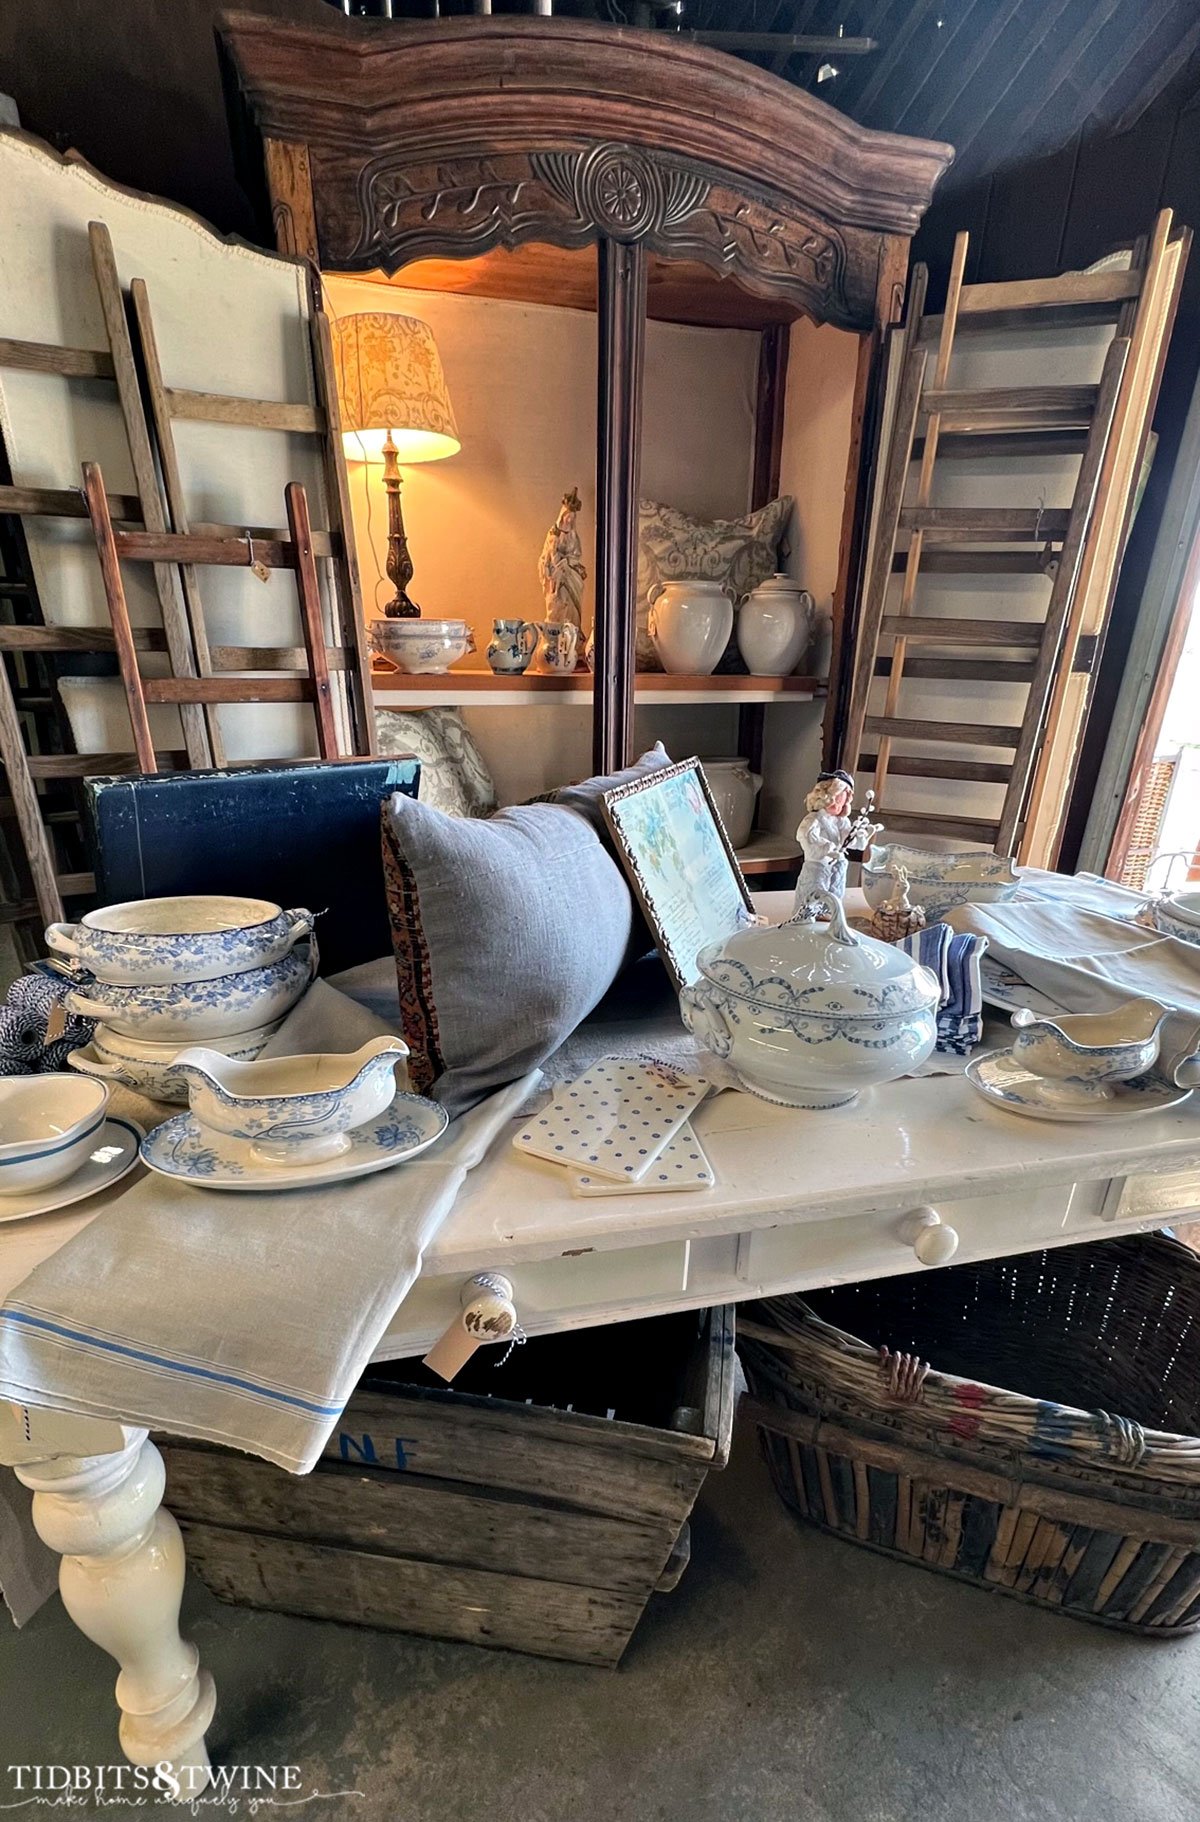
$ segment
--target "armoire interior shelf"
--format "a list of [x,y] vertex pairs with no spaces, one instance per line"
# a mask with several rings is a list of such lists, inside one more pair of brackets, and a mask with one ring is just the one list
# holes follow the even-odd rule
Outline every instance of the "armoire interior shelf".
[[[551,703],[583,707],[593,705],[595,677],[585,670],[565,675],[523,675],[499,676],[487,671],[463,669],[436,674],[411,674],[375,669],[371,675],[375,697],[380,706],[447,707],[469,703],[476,707],[517,707]],[[712,705],[764,704],[782,700],[804,703],[825,696],[827,680],[811,676],[686,675],[646,672],[635,675],[635,699],[639,704]]]

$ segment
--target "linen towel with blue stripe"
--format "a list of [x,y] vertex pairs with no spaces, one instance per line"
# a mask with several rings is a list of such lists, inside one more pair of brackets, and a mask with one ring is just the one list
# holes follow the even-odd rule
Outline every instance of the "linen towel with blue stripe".
[[900,940],[896,945],[934,973],[942,987],[937,1019],[937,1050],[965,1056],[979,1043],[982,1029],[982,996],[980,960],[988,945],[986,937],[970,934],[958,934],[946,923],[939,921]]

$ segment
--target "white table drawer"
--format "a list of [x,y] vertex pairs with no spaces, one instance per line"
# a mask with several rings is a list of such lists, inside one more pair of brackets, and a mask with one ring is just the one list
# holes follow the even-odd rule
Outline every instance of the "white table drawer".
[[1141,1174],[1111,1181],[1102,1218],[1113,1221],[1145,1222],[1159,1217],[1163,1221],[1200,1216],[1200,1169],[1157,1174]]
[[[914,1254],[914,1209],[895,1204],[840,1218],[757,1231],[740,1237],[737,1272],[740,1283],[767,1291],[846,1282],[923,1268]],[[957,1234],[957,1246],[949,1263],[1002,1255],[1060,1242],[1076,1226],[1093,1226],[1099,1222],[1109,1184],[1100,1182],[1027,1189],[1015,1184],[1013,1191],[956,1199],[936,1199],[935,1208],[942,1225]]]
[[[631,1317],[644,1312],[645,1305],[668,1304],[683,1296],[687,1288],[690,1242],[680,1239],[651,1246],[601,1252],[588,1249],[578,1255],[511,1265],[499,1261],[495,1268],[513,1285],[513,1300],[521,1326],[530,1334],[575,1326],[580,1312],[603,1311],[605,1320],[615,1320],[627,1306]],[[424,1351],[446,1328],[461,1308],[461,1292],[470,1275],[455,1273],[419,1279],[403,1302],[375,1356],[381,1360]]]

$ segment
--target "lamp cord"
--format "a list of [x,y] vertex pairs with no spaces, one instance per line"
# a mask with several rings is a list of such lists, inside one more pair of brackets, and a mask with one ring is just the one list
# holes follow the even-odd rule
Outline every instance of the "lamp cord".
[[[380,560],[373,536],[372,494],[369,473],[369,461],[360,430],[347,433],[358,443],[362,456],[363,465],[367,472],[364,482],[366,505],[368,542],[377,575],[374,593],[374,607],[378,614],[380,607],[380,590],[390,587]],[[321,285],[321,295],[326,313],[340,328],[340,317],[322,276]]]

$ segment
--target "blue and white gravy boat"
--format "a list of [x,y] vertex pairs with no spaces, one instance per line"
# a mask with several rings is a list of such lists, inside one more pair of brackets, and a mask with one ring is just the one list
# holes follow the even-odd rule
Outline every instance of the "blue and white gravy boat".
[[380,1117],[394,1101],[398,1085],[394,1073],[408,1055],[408,1046],[398,1037],[380,1037],[347,1054],[306,1054],[242,1062],[200,1045],[181,1051],[168,1071],[187,1080],[190,1110],[202,1127],[249,1143],[253,1157],[267,1163],[302,1166],[330,1159],[350,1151],[352,1131]]
[[1153,1000],[1133,999],[1108,1012],[1096,1014],[1061,1014],[1052,1019],[1021,1008],[1012,1014],[1011,1023],[1018,1033],[1010,1052],[1015,1061],[1041,1080],[1043,1097],[1071,1103],[1111,1099],[1115,1085],[1146,1074],[1158,1060],[1162,1029],[1172,1010]]

